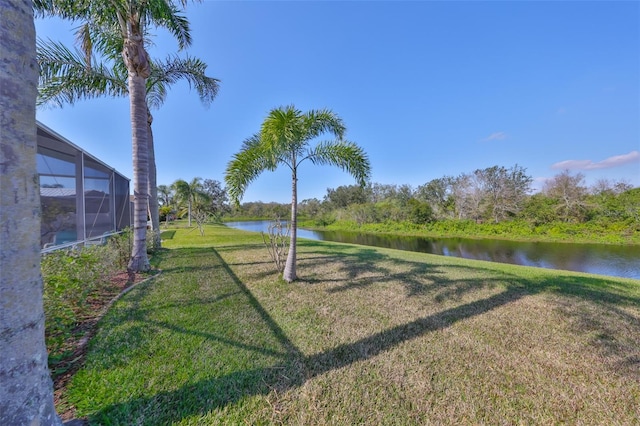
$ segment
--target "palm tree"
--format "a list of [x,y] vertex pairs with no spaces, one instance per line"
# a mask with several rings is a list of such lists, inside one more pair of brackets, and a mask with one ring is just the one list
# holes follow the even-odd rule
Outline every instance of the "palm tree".
[[[314,164],[322,165],[326,164],[337,166],[351,174],[363,187],[370,176],[370,163],[364,151],[354,143],[342,140],[346,129],[341,119],[330,110],[313,110],[303,113],[292,105],[271,110],[261,127],[260,132],[245,140],[241,149],[227,165],[225,180],[231,200],[238,204],[249,184],[253,181],[265,170],[273,171],[280,165],[286,165],[292,172],[291,232],[290,245],[283,276],[285,281],[290,282],[296,280],[297,198],[297,177],[299,164],[308,159]],[[321,142],[314,146],[310,146],[310,141],[325,133],[329,133],[335,136],[337,140]]]
[[35,111],[38,78],[36,56],[35,28],[31,1],[0,0],[0,12],[3,23],[0,28],[0,99],[0,224],[0,329],[0,425],[62,425],[55,411],[53,395],[53,386],[47,364],[48,359],[44,333],[43,287],[40,272],[40,201],[36,163],[37,145]]
[[173,197],[173,193],[172,188],[166,185],[159,185],[157,188],[157,193],[159,194],[158,201],[164,206],[170,206],[172,203]]
[[[39,104],[51,103],[58,106],[68,103],[73,104],[76,100],[105,96],[127,96],[127,75],[121,56],[117,56],[115,64],[110,67],[99,61],[93,54],[88,55],[77,50],[73,51],[59,43],[50,41],[38,43],[38,58],[41,69]],[[160,108],[165,101],[168,87],[183,79],[196,89],[202,103],[207,106],[213,101],[219,90],[219,80],[206,75],[207,65],[199,59],[188,57],[183,59],[176,56],[170,56],[163,61],[151,61],[151,73],[146,83],[148,148],[149,152],[149,180],[148,184],[149,202],[149,215],[151,219],[154,239],[154,247],[160,247],[159,210],[157,197],[155,152],[152,128],[153,117],[150,110]]]
[[[177,40],[180,49],[192,44],[188,22],[172,0],[149,0],[145,1],[129,0],[93,1],[55,0],[43,0],[47,5],[47,13],[84,22],[78,33],[85,52],[89,52],[95,44],[100,51],[114,58],[121,52],[127,72],[127,91],[129,95],[131,116],[133,156],[134,204],[134,237],[132,253],[128,268],[134,271],[146,271],[150,269],[150,265],[146,250],[146,231],[149,187],[148,188],[149,168],[148,119],[146,96],[146,82],[151,73],[151,65],[144,41],[149,26],[166,28]],[[182,0],[183,7],[187,2]]]
[[[213,102],[219,90],[219,80],[205,75],[207,65],[199,59],[190,58],[182,59],[173,56],[162,63],[153,63],[151,76],[147,81],[147,102],[149,108],[159,108],[165,101],[168,87],[182,79],[187,80],[190,86],[195,87],[201,101],[206,106]],[[148,108],[148,131],[150,160],[149,181],[149,207],[154,239],[154,247],[160,248],[159,209],[157,194],[157,187],[155,154],[153,134],[151,125],[153,120],[150,110]]]
[[196,204],[199,198],[207,197],[201,182],[203,178],[195,177],[189,183],[181,179],[174,182],[172,186],[174,189],[179,200],[187,204],[188,226],[191,227],[192,209]]

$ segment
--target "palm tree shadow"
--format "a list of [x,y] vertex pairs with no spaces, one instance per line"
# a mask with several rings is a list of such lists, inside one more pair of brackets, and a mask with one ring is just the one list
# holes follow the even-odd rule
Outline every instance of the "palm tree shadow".
[[[91,420],[101,423],[125,413],[131,417],[126,420],[135,423],[149,406],[163,406],[157,423],[166,424],[178,421],[186,417],[203,414],[235,403],[249,396],[267,395],[275,390],[278,394],[301,386],[307,381],[322,374],[368,359],[426,334],[449,327],[457,322],[482,314],[517,300],[530,293],[522,286],[515,284],[498,293],[486,298],[459,305],[371,335],[351,343],[344,344],[320,353],[305,355],[290,339],[215,249],[211,248],[211,253],[240,290],[245,294],[252,308],[257,312],[284,349],[283,353],[274,353],[281,361],[271,366],[238,371],[219,377],[214,377],[185,385],[177,389],[158,393],[150,397],[135,398],[106,407],[93,415]],[[180,333],[191,332],[169,324],[157,324]],[[243,347],[237,341],[235,346]]]
[[[355,251],[343,252],[331,250],[331,254],[321,250],[304,252],[301,256],[300,265],[305,267],[299,277],[302,282],[308,284],[333,284],[326,291],[331,294],[347,292],[385,283],[400,283],[405,289],[406,297],[432,295],[435,302],[442,302],[446,300],[461,300],[464,295],[478,290],[482,288],[496,288],[506,281],[507,285],[517,278],[505,273],[497,281],[495,271],[491,271],[491,280],[480,280],[481,268],[473,268],[461,265],[455,266],[448,266],[446,271],[438,265],[425,262],[418,262],[397,259],[373,249],[361,247]],[[319,277],[303,275],[307,268],[313,270],[314,266],[323,266],[330,263],[333,270],[337,271],[337,278],[329,279],[325,276]],[[459,270],[467,275],[473,271],[473,278],[459,279],[451,279],[449,275],[454,270]]]

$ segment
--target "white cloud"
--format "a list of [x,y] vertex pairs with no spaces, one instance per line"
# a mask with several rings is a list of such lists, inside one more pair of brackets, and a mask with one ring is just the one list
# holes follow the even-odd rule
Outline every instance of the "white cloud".
[[506,133],[501,131],[502,132],[497,132],[493,133],[480,141],[485,142],[496,140],[503,140],[507,138],[507,134]]
[[587,170],[610,168],[616,167],[635,162],[640,162],[640,151],[632,151],[627,154],[610,157],[602,161],[594,162],[591,160],[567,160],[556,163],[551,166],[552,169]]

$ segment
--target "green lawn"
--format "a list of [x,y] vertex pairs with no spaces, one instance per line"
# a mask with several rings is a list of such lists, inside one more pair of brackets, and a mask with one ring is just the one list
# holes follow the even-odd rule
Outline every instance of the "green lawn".
[[86,362],[69,384],[65,399],[77,409],[77,415],[97,424],[233,424],[349,425],[354,424],[640,424],[640,282],[376,248],[306,240],[299,240],[298,281],[289,285],[279,279],[259,235],[219,226],[208,226],[204,238],[195,230],[175,229],[165,234],[164,249],[153,261],[162,274],[130,291],[111,308],[90,344]]

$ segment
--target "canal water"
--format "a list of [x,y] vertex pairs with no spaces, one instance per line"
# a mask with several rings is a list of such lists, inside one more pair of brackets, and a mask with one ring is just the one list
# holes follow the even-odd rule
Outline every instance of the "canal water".
[[[595,244],[553,243],[541,242],[522,242],[486,239],[444,238],[433,238],[383,235],[336,231],[312,231],[298,228],[298,238],[339,242],[397,249],[496,262],[597,274],[627,278],[640,279],[640,246],[630,246]],[[266,232],[271,221],[251,221],[247,222],[227,222],[226,226],[256,232]]]

